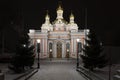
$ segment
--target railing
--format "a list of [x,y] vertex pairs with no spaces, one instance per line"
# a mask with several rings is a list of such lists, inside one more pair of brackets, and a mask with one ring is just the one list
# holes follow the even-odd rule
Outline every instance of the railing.
[[[33,76],[34,74],[38,72],[38,69],[30,69],[32,70],[28,71],[16,78],[13,80],[27,80]],[[0,80],[1,80],[1,79],[0,78]]]
[[78,32],[82,32],[83,34],[84,30],[78,30]]
[[88,80],[105,80],[105,79],[99,76],[87,69],[81,66],[80,65],[77,69],[77,71],[79,71],[80,72],[88,78]]
[[35,30],[35,33],[41,33],[41,30]]
[[[34,33],[40,33],[42,31],[40,30],[32,30],[29,32]],[[86,31],[84,30],[79,30],[77,32],[85,33],[84,32]],[[56,33],[58,33],[57,31]],[[65,31],[64,33],[66,33]]]

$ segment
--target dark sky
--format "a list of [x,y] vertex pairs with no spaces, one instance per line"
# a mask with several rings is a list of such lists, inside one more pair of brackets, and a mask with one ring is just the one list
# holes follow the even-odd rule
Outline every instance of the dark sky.
[[[88,20],[88,28],[90,28],[94,29],[97,34],[104,44],[105,45],[107,45],[120,46],[120,30],[120,13],[119,0],[118,1],[116,0],[61,0],[64,11],[64,18],[68,21],[71,10],[72,10],[74,15],[75,15],[75,21],[78,25],[80,29],[86,28],[85,27],[85,8],[87,8]],[[56,16],[56,9],[58,6],[58,1],[61,1],[59,0],[1,0],[0,3],[0,24],[8,24],[12,21],[15,23],[19,23],[19,19],[25,20],[24,21],[25,27],[26,25],[29,30],[29,28],[36,29],[40,29],[41,26],[44,21],[44,17],[46,13],[46,10],[49,10],[49,13],[51,18],[51,22],[55,20]]]

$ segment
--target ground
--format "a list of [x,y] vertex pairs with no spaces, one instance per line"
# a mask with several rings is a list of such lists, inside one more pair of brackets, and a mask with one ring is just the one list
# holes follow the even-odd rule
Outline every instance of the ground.
[[[53,59],[51,62],[50,59],[46,59],[44,60],[40,60],[40,68],[38,72],[29,79],[30,80],[85,80],[83,76],[78,72],[76,70],[76,60],[74,59],[66,60],[68,59]],[[5,75],[5,80],[14,80],[16,78],[22,74],[16,74],[9,70],[8,67],[9,64],[7,63],[0,63],[0,68]],[[95,73],[101,77],[102,77],[107,80],[108,80],[108,74],[109,70],[107,65],[106,67],[102,69],[98,69],[93,72]],[[111,66],[111,80],[113,79],[113,75],[117,72],[115,71],[119,69],[120,71],[120,64],[115,64]],[[37,66],[37,61],[36,59],[35,64],[33,67],[36,68]],[[80,64],[81,66],[81,61]]]
[[39,73],[37,73],[33,76],[29,79],[31,80],[85,80],[85,78],[84,77],[80,75],[80,73],[76,71],[76,60],[53,60],[51,61],[42,61],[41,64],[40,68],[38,72]]

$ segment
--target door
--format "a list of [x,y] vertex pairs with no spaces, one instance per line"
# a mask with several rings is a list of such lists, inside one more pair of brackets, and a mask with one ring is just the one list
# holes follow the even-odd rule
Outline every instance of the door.
[[62,58],[62,44],[63,43],[59,42],[57,44],[57,58]]

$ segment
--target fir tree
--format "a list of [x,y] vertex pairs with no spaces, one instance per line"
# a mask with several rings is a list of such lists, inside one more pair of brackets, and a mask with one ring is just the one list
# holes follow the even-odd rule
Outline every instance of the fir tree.
[[107,62],[106,57],[105,59],[105,54],[101,53],[103,51],[103,47],[100,41],[100,39],[99,41],[94,31],[93,30],[89,30],[91,31],[89,32],[85,41],[86,41],[86,45],[85,43],[83,50],[84,54],[82,55],[80,55],[82,59],[85,69],[86,68],[92,71],[94,68],[101,68],[105,66]]
[[34,51],[34,46],[30,44],[30,40],[28,35],[26,34],[28,33],[24,33],[22,37],[20,39],[19,43],[16,47],[16,53],[13,57],[11,63],[12,66],[10,66],[8,67],[16,72],[21,72],[25,70],[24,68],[27,67],[31,68],[34,63],[34,56],[35,58]]

